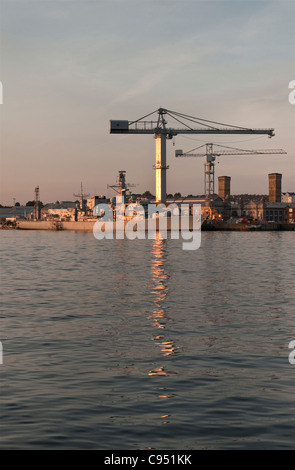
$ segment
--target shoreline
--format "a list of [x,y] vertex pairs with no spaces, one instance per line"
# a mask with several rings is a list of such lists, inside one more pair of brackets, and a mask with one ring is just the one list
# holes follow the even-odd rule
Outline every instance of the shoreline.
[[[2,230],[9,230],[13,229],[20,230],[38,230],[61,231],[77,231],[92,232],[96,220],[71,222],[67,221],[33,221],[21,220],[17,222],[15,227],[1,227]],[[204,231],[232,231],[251,232],[274,231],[295,231],[295,224],[278,223],[276,222],[272,223],[254,224],[229,224],[225,222],[211,222],[209,223],[203,223],[201,230]],[[171,228],[168,217],[167,222],[167,231],[170,232]],[[190,230],[194,229],[193,228],[191,219],[190,224]],[[114,232],[116,228],[116,224],[114,221]],[[146,232],[148,228],[146,222]]]

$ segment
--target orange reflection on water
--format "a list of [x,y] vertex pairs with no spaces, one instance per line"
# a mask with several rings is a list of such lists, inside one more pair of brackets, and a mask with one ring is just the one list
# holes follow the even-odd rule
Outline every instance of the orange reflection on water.
[[164,352],[164,356],[168,356],[172,354],[176,351],[177,348],[174,347],[172,341],[163,341],[162,343],[158,343],[161,345],[161,351]]
[[157,237],[154,241],[153,246],[151,268],[152,285],[151,292],[154,296],[153,301],[155,305],[152,315],[154,322],[154,326],[161,329],[165,328],[165,324],[166,316],[165,314],[166,306],[163,304],[168,294],[168,290],[167,281],[169,278],[165,265],[166,258],[167,254],[165,248],[165,243],[166,241],[159,238],[159,233]]
[[[169,294],[169,278],[170,276],[167,269],[167,254],[166,245],[167,241],[162,239],[158,236],[153,242],[152,258],[151,265],[151,274],[152,282],[151,291],[153,298],[154,308],[150,317],[153,321],[153,326],[161,330],[165,329],[169,320],[167,302],[167,298]],[[163,356],[169,356],[175,354],[180,348],[176,347],[173,341],[165,336],[163,330],[163,334],[158,334],[151,339],[160,347]],[[169,375],[164,371],[163,367],[150,371],[149,375]]]
[[167,372],[166,371],[165,372],[163,367],[159,367],[161,368],[156,368],[151,370],[148,375],[151,376],[167,376]]
[[160,329],[164,329],[165,327],[165,322],[162,320],[165,320],[165,315],[163,310],[159,309],[158,311],[154,310],[152,315],[153,321],[153,326],[154,326]]
[[[174,346],[173,341],[169,340],[164,341],[166,340],[165,339],[164,335],[159,335],[152,339],[155,340],[155,344],[159,345],[161,348],[161,350],[164,354],[164,356],[167,356],[175,353],[175,351],[180,348],[178,348]],[[162,328],[161,324],[158,328]]]

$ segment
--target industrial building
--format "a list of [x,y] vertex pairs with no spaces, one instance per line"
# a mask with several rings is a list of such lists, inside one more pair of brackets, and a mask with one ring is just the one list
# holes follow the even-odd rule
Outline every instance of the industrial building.
[[294,223],[295,202],[290,202],[291,198],[284,196],[284,194],[294,194],[292,193],[286,193],[282,194],[281,190],[282,184],[282,174],[278,173],[272,173],[268,175],[269,187],[269,194],[267,199],[261,196],[260,201],[252,200],[244,204],[242,200],[237,204],[232,204],[231,209],[231,217],[237,217],[249,219],[254,219],[258,221],[284,223]]
[[288,203],[295,203],[295,193],[293,192],[285,192],[287,193],[282,193],[282,195],[281,202]]
[[0,223],[2,226],[9,225],[13,225],[20,219],[27,219],[32,217],[34,211],[34,207],[32,206],[14,206],[10,208],[5,207],[5,208],[0,207]]
[[[245,202],[243,196],[239,197],[238,201],[232,201],[230,183],[231,185],[231,177],[227,176],[222,176],[218,178],[218,195],[214,194],[209,202],[207,197],[199,198],[168,198],[166,202],[168,204],[175,203],[179,205],[184,202],[191,206],[194,204],[201,204],[203,218],[207,218],[214,221],[222,220],[232,222],[239,219],[250,220],[254,220],[262,222],[274,222],[284,224],[295,223],[295,202],[289,202],[291,198],[288,196],[288,201],[284,201],[285,197],[281,194],[282,176],[280,173],[272,173],[268,175],[269,185],[269,193],[268,197],[261,196],[253,200],[249,200]],[[283,194],[293,195],[293,193],[285,193]]]

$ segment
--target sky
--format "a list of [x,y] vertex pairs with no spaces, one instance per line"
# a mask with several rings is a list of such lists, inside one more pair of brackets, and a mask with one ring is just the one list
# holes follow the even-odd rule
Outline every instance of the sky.
[[127,170],[127,182],[134,184],[133,192],[155,191],[155,143],[153,135],[115,135],[109,133],[109,120],[114,119],[135,120],[161,107],[206,119],[247,127],[274,128],[276,136],[270,140],[267,136],[232,136],[180,135],[167,143],[167,157],[170,168],[167,173],[167,193],[203,194],[204,160],[200,158],[175,159],[175,150],[180,148],[186,152],[207,142],[248,149],[284,148],[288,155],[247,157],[222,156],[216,166],[216,176],[230,175],[232,193],[268,193],[268,173],[279,172],[283,174],[283,191],[295,191],[295,106],[289,103],[289,82],[295,79],[295,2],[287,0],[72,0],[0,0],[0,80],[3,86],[3,102],[0,106],[0,204],[12,205],[14,197],[21,205],[34,198],[34,188],[39,184],[41,201],[74,200],[73,193],[78,193],[82,181],[85,192],[91,195],[115,195],[108,185],[115,184],[119,170]]

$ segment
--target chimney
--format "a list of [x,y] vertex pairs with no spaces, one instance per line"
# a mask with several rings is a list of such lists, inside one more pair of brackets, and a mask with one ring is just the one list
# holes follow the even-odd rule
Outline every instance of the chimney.
[[218,178],[218,194],[220,198],[224,201],[230,198],[230,187],[231,177],[227,176],[221,176],[219,177]]
[[269,202],[281,202],[281,192],[282,174],[278,173],[272,173],[268,175],[269,179]]

